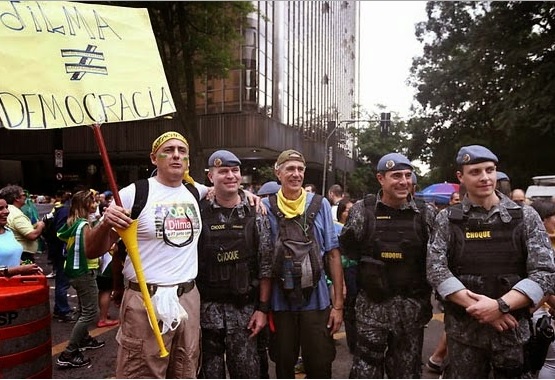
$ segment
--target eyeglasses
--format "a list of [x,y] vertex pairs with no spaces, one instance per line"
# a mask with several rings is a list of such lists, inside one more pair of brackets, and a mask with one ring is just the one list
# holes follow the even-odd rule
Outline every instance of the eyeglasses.
[[166,233],[165,227],[165,223],[167,218],[170,213],[171,212],[167,212],[163,219],[162,224],[162,234],[164,242],[168,245],[174,247],[181,248],[186,246],[192,243],[194,236],[194,229],[192,221],[186,212],[184,213],[187,220],[189,224],[190,234],[189,238],[185,241],[181,243],[175,243],[170,240]]
[[28,196],[24,193],[22,193],[18,195],[20,196],[18,197],[24,197]]

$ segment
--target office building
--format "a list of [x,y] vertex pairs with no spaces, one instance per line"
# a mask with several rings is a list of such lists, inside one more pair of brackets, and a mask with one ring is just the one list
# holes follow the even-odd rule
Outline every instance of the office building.
[[[346,174],[354,169],[353,140],[346,131],[354,107],[358,102],[358,86],[359,4],[355,1],[258,1],[254,3],[260,12],[248,16],[248,25],[242,32],[244,39],[236,54],[243,67],[231,70],[225,79],[198,78],[195,83],[197,92],[196,109],[202,151],[205,159],[216,149],[226,148],[237,154],[243,162],[244,183],[257,183],[260,177],[257,172],[264,167],[271,167],[282,150],[292,148],[303,152],[307,161],[306,181],[322,186],[324,163],[326,158],[328,184],[335,182],[344,183]],[[15,173],[20,170],[24,178],[23,185],[28,188],[54,187],[58,184],[81,181],[93,187],[105,188],[106,180],[92,132],[82,128],[26,132],[0,130],[0,139],[8,141],[7,148],[0,151],[0,170],[5,173]],[[118,184],[124,185],[136,179],[147,176],[152,167],[147,159],[152,139],[165,130],[176,129],[175,120],[162,119],[103,126],[103,133]],[[55,151],[63,155],[63,168],[55,167]],[[0,181],[5,183],[7,174]]]

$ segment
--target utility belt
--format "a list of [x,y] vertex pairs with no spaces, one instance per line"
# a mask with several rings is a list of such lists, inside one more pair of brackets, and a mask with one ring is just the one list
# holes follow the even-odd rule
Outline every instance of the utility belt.
[[368,256],[362,256],[360,260],[357,272],[357,284],[358,288],[363,290],[368,300],[379,303],[386,301],[396,296],[401,296],[409,298],[416,298],[427,297],[431,291],[427,284],[421,283],[416,283],[412,282],[403,286],[399,284],[393,284],[389,281],[386,270],[386,264],[380,260],[377,260]]
[[[193,289],[196,281],[192,280],[184,283],[177,284],[177,294],[178,297],[189,292]],[[172,287],[176,285],[162,285],[150,284],[146,284],[150,297],[154,295],[159,287]],[[139,284],[131,281],[129,281],[128,288],[135,291],[141,291]]]
[[207,302],[228,303],[233,304],[238,307],[241,307],[251,303],[254,303],[257,298],[258,293],[255,288],[253,288],[245,294],[231,294],[228,289],[200,288],[201,298],[202,302]]

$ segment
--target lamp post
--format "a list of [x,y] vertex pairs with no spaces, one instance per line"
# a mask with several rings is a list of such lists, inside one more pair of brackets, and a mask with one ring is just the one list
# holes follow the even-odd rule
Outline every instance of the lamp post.
[[348,120],[343,120],[337,121],[335,127],[330,131],[325,140],[325,151],[323,165],[323,169],[322,192],[322,196],[326,196],[327,187],[326,184],[328,167],[329,145],[329,140],[339,127],[344,123],[346,124],[358,122],[365,122],[369,120],[358,120],[350,119]]

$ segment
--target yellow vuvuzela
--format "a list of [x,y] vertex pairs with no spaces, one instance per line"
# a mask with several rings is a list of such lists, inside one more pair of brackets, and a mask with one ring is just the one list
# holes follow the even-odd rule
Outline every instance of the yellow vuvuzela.
[[126,246],[128,254],[133,265],[144,302],[151,325],[160,349],[160,357],[165,357],[169,354],[165,347],[151,300],[147,287],[143,271],[142,264],[139,253],[137,238],[137,231],[138,221],[134,220],[127,229],[116,229]]

